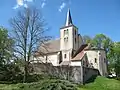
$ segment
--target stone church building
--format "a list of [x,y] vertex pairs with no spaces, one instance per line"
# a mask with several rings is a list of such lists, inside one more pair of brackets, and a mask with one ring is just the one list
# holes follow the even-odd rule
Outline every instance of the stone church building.
[[54,66],[68,65],[71,66],[82,66],[84,67],[97,69],[102,76],[106,76],[107,74],[107,69],[106,54],[104,49],[99,49],[90,47],[90,45],[84,44],[82,38],[83,37],[79,34],[78,33],[78,28],[73,24],[71,15],[70,10],[69,8],[68,10],[66,20],[66,22],[64,26],[60,28],[60,38],[58,39],[49,41],[43,44],[39,47],[39,51],[44,53],[44,55],[40,55],[39,53],[36,53],[36,58],[33,59],[37,61],[38,62],[46,63],[50,63]]

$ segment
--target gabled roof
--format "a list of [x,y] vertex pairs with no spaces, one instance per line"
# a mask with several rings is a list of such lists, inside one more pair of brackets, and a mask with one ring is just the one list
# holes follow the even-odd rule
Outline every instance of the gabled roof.
[[80,47],[73,56],[74,57],[84,49],[87,49],[85,48],[89,45],[86,44],[81,45]]
[[60,51],[60,40],[59,39],[57,40],[53,40],[45,43],[40,46],[38,52],[41,52],[45,54],[54,53]]
[[78,50],[74,56],[71,60],[72,61],[78,61],[82,60],[82,59],[84,56],[85,55],[84,50],[89,47],[88,46],[87,44],[83,44],[85,45],[81,45],[81,46]]
[[82,51],[79,53],[73,58],[70,60],[75,61],[82,60],[82,58],[83,58],[85,54],[84,51]]

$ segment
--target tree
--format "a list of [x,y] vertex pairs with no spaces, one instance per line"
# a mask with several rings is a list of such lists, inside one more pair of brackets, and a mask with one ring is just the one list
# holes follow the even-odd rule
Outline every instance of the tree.
[[16,42],[15,47],[16,45],[16,51],[15,49],[16,54],[24,60],[24,77],[23,82],[26,82],[27,79],[26,79],[29,73],[28,71],[29,67],[30,60],[38,46],[45,41],[49,40],[50,37],[45,35],[45,31],[48,29],[45,28],[45,24],[46,25],[42,16],[42,15],[39,10],[34,7],[29,7],[27,8],[21,9],[17,14],[15,17],[11,18],[10,23],[13,29],[14,33],[14,38]]
[[92,38],[88,36],[87,35],[83,36],[83,39],[84,43],[88,43],[86,44],[90,43],[92,47],[101,48],[105,49],[106,53],[108,53],[109,52],[111,48],[113,43],[111,39],[103,34],[97,34],[97,36],[96,34],[94,38]]
[[112,47],[110,52],[109,53],[110,64],[110,68],[114,68],[115,72],[116,72],[117,78],[120,77],[120,42],[115,42]]
[[7,29],[3,28],[4,27],[0,27],[0,66],[4,65],[10,62],[11,58],[12,60],[13,50],[14,42],[12,38],[9,37]]
[[83,42],[86,44],[91,43],[92,39],[90,36],[85,35],[84,37],[83,35]]
[[110,49],[112,44],[112,40],[108,37],[103,34],[98,34],[93,38],[92,43],[92,44],[94,47],[101,48],[105,49],[106,53],[108,53]]
[[17,75],[19,71],[18,70],[19,68],[12,63],[14,51],[14,47],[13,49],[14,45],[14,40],[11,38],[10,37],[8,34],[8,30],[6,28],[0,27],[0,81],[3,81],[8,80],[6,81],[11,80],[12,81],[15,75]]

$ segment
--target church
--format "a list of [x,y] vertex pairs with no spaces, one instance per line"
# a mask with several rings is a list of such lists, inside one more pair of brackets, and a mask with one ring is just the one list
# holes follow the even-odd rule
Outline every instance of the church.
[[64,65],[75,66],[82,66],[84,67],[97,69],[99,71],[100,75],[105,76],[107,75],[107,67],[106,54],[104,49],[100,49],[92,47],[89,46],[91,45],[84,44],[83,39],[82,41],[82,37],[79,33],[78,35],[78,28],[73,24],[71,15],[70,10],[69,8],[67,13],[66,20],[66,21],[64,26],[60,28],[60,38],[55,40],[51,40],[47,42],[46,42],[39,47],[38,52],[43,52],[44,54],[42,55],[38,53],[36,53],[36,57],[33,59],[37,61],[38,62],[46,63],[50,63],[54,66],[60,66]]

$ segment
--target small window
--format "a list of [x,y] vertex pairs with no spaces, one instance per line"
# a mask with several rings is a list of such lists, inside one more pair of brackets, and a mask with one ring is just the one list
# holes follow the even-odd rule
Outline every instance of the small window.
[[64,35],[68,35],[68,29],[66,30],[64,30]]
[[106,59],[104,57],[104,63],[106,63]]
[[67,28],[66,34],[68,34],[68,30]]
[[64,58],[66,58],[66,54],[64,54]]
[[64,43],[66,40],[66,38],[64,38]]
[[61,55],[57,56],[59,57],[59,64],[62,62]]
[[68,37],[65,37],[64,40],[64,42],[68,42]]
[[75,37],[76,35],[76,29],[75,31]]
[[95,63],[97,63],[97,58],[95,58]]
[[93,67],[93,63],[90,63],[90,67]]
[[76,37],[75,39],[75,44],[76,42]]
[[66,31],[67,30],[64,30],[64,36]]
[[68,42],[68,37],[66,39]]

